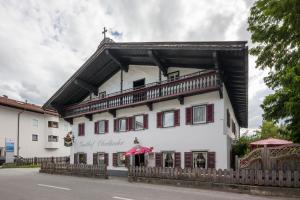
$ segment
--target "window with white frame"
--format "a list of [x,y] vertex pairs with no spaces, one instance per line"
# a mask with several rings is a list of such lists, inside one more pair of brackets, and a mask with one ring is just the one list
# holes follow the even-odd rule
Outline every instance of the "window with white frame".
[[193,109],[193,124],[204,123],[206,122],[206,106],[204,105],[200,105],[202,106],[194,106]]
[[99,121],[98,124],[98,129],[100,134],[106,133],[105,132],[105,121],[103,120],[101,121]]
[[38,135],[36,134],[32,134],[32,141],[38,141]]
[[104,165],[105,163],[105,154],[103,153],[98,153],[97,156],[97,163],[100,165]]
[[117,155],[117,165],[120,167],[125,166],[125,153],[123,152],[119,152]]
[[168,79],[169,81],[173,81],[179,79],[179,71],[175,71],[175,72],[168,73]]
[[117,120],[119,121],[119,131],[121,132],[122,131],[126,131],[126,119],[124,118],[125,119],[121,119]]
[[174,166],[175,161],[175,157],[174,152],[163,152],[163,167],[169,167],[173,168]]
[[193,168],[202,168],[206,169],[207,167],[207,152],[202,151],[204,152],[199,151],[201,152],[193,152]]
[[32,123],[34,127],[38,127],[38,120],[37,119],[33,119],[32,122]]
[[58,142],[58,136],[50,135],[48,137],[48,142]]
[[173,127],[174,125],[174,111],[165,111],[167,112],[163,112],[163,127]]
[[136,130],[140,130],[144,129],[144,116],[142,115],[138,115],[134,117],[134,129]]
[[48,127],[51,128],[58,128],[58,122],[54,121],[48,121]]

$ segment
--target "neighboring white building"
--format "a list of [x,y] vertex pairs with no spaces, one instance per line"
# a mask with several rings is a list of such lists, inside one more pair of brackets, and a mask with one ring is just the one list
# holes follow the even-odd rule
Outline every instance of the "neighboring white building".
[[[70,147],[64,147],[64,138],[71,130],[70,124],[59,117],[58,113],[51,110],[44,110],[39,106],[25,102],[22,102],[10,99],[6,96],[0,97],[0,144],[0,156],[4,156],[5,152],[5,139],[8,138],[14,141],[14,155],[18,155],[17,147],[19,142],[19,155],[25,158],[40,157],[52,157],[70,156]],[[18,137],[18,123],[19,125],[19,140]]]
[[[115,43],[108,39],[105,39],[94,54],[54,95],[43,107],[48,108],[55,108],[67,120],[72,124],[72,130],[75,140],[71,154],[71,162],[93,164],[106,163],[110,171],[119,171],[126,170],[126,164],[168,167],[230,168],[230,160],[231,144],[239,135],[240,127],[247,127],[248,113],[247,93],[248,76],[247,49],[246,42],[174,42],[152,43]],[[137,140],[140,146],[153,147],[153,153],[125,157],[123,153],[137,145]]]

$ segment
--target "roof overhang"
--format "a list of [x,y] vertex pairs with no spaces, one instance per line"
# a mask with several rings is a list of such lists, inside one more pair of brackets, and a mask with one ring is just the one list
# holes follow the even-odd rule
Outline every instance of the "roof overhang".
[[90,94],[89,90],[84,89],[78,85],[78,80],[83,81],[88,85],[92,85],[91,89],[100,86],[122,68],[125,72],[129,65],[142,65],[149,66],[158,65],[162,71],[167,67],[197,68],[200,69],[217,69],[221,72],[221,78],[224,82],[236,116],[241,127],[248,127],[248,48],[245,41],[203,42],[142,42],[120,43],[115,43],[110,40],[101,43],[97,50],[42,107],[47,108],[54,108],[62,115],[63,107],[69,105],[80,102]]

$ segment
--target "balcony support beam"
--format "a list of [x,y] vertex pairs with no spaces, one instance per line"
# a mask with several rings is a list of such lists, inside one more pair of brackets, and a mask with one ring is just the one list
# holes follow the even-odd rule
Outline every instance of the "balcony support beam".
[[220,68],[220,66],[219,57],[217,51],[214,51],[212,54],[214,65],[214,69],[216,70],[217,74],[217,83],[219,90],[218,88],[220,98],[222,99],[223,97],[223,83],[222,76],[223,78],[223,73]]
[[184,105],[184,96],[178,96],[177,100],[179,101],[180,105]]
[[107,55],[118,65],[119,65],[120,68],[126,72],[128,72],[128,67],[129,69],[128,65],[126,65],[123,63],[118,59],[107,49],[108,50],[105,50],[106,55]]
[[146,104],[149,109],[149,111],[153,111],[153,104],[154,103],[150,102]]
[[160,58],[156,55],[155,51],[152,50],[148,50],[148,54],[149,56],[153,61],[160,69],[163,73],[164,76],[167,76],[167,71],[168,67],[163,64],[159,59]]
[[87,114],[83,116],[88,119],[90,120],[88,121],[93,121],[93,114]]
[[114,109],[110,109],[112,110],[108,110],[109,113],[115,118],[116,118],[116,110]]
[[95,93],[93,94],[98,95],[98,88],[95,86],[83,80],[79,79],[75,79],[74,83],[80,87],[90,92],[91,93]]

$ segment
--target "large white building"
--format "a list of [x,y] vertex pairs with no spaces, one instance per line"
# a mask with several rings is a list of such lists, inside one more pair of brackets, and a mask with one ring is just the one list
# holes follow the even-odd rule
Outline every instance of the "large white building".
[[[71,127],[69,123],[59,117],[58,113],[51,110],[44,110],[39,106],[25,102],[18,101],[11,99],[6,96],[2,96],[0,99],[0,156],[5,156],[5,139],[10,139],[14,144],[14,155],[18,155],[25,158],[42,157],[52,157],[70,156],[70,147],[65,147],[63,138],[71,131]],[[19,147],[19,153],[18,150],[18,145]]]
[[[233,140],[239,137],[240,127],[247,127],[248,113],[247,93],[248,89],[248,53],[246,42],[181,42],[133,43],[115,43],[107,38],[102,41],[97,50],[88,60],[45,104],[44,108],[55,108],[67,120],[72,124],[72,131],[75,137],[74,143],[71,154],[71,162],[78,163],[97,164],[103,162],[108,165],[108,169],[115,172],[125,170],[128,164],[137,165],[172,167],[230,168],[231,147]],[[142,146],[153,148],[153,153],[125,157],[124,153],[138,144]]]

